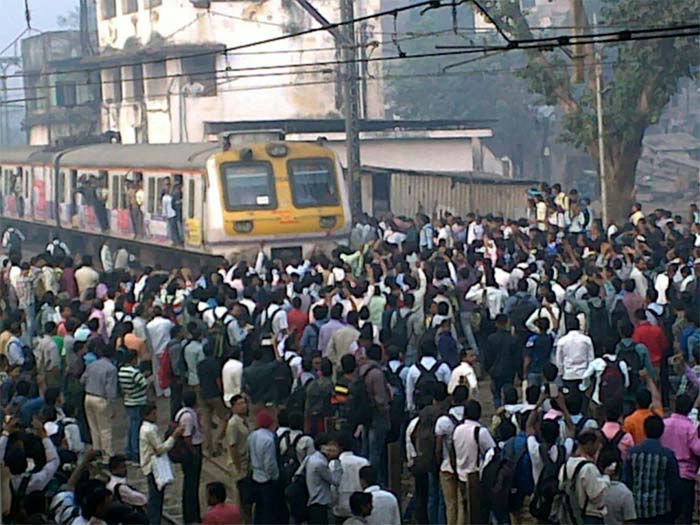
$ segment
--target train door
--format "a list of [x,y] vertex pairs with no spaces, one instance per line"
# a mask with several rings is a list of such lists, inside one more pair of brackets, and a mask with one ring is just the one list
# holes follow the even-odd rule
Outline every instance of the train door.
[[24,218],[29,216],[31,212],[30,211],[31,189],[29,178],[29,173],[25,173],[25,169],[21,166],[17,168],[16,190],[17,194],[17,214],[19,218]]
[[108,205],[110,209],[110,230],[120,236],[129,237],[133,235],[133,230],[126,200],[127,188],[126,174],[120,173],[109,173],[109,196]]
[[204,174],[188,174],[184,179],[183,207],[185,230],[185,242],[188,246],[199,247],[203,245],[203,232],[204,228],[203,219],[204,200],[203,189]]

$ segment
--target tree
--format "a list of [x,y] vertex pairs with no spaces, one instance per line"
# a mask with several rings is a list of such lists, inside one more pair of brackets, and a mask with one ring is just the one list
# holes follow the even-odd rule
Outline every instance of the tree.
[[[604,159],[609,220],[621,219],[627,216],[634,197],[636,167],[642,153],[642,142],[646,129],[655,123],[672,96],[676,93],[679,81],[690,76],[700,62],[697,36],[628,42],[606,45],[602,62],[613,61],[606,71],[605,90],[603,95],[604,119]],[[522,74],[529,82],[530,90],[542,96],[545,103],[559,106],[565,114],[561,139],[586,151],[597,163],[599,156],[594,83],[592,74],[593,56],[589,46],[574,51],[585,54],[585,63],[589,78],[587,83],[575,85],[568,69],[556,66],[570,64],[567,55],[560,50],[529,49],[525,51],[529,66]],[[660,2],[656,0],[603,0],[602,19],[606,25],[621,27],[667,27],[685,24],[700,19],[700,0]],[[519,2],[510,0],[485,0],[482,5],[511,39],[520,40],[535,37]],[[576,24],[587,33],[593,31],[584,12]],[[583,11],[582,0],[574,0]]]
[[80,6],[76,5],[72,10],[63,15],[59,15],[57,18],[57,24],[61,29],[72,30],[80,30]]
[[[494,136],[487,145],[499,156],[506,155],[511,158],[519,174],[530,175],[528,168],[540,162],[544,130],[530,131],[536,119],[537,96],[528,92],[528,82],[510,72],[522,68],[528,63],[521,53],[501,53],[490,56],[483,54],[439,59],[422,59],[398,61],[387,66],[388,92],[394,113],[404,119],[463,119],[469,121],[487,121],[482,125],[494,129]],[[477,39],[477,34],[470,30],[464,19],[459,19],[460,37],[451,32],[452,19],[448,10],[435,10],[423,16],[415,15],[405,19],[397,35],[398,43],[407,54],[434,52],[436,44],[469,44],[464,38]],[[443,67],[455,65],[466,58],[470,63],[442,71]],[[477,43],[481,44],[482,33]]]

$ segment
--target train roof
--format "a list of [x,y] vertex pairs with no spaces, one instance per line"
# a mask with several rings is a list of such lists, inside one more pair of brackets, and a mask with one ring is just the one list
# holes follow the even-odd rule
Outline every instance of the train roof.
[[168,169],[173,170],[199,170],[204,168],[206,161],[212,153],[221,148],[219,144],[211,142],[205,143],[149,144],[96,144],[72,149],[64,153],[60,161],[61,165],[81,167],[108,168]]
[[202,170],[209,156],[221,147],[215,142],[199,143],[153,144],[94,144],[75,147],[62,150],[48,149],[43,146],[0,147],[0,164],[53,164],[56,156],[61,155],[60,164],[66,166],[97,168],[123,168],[185,170]]

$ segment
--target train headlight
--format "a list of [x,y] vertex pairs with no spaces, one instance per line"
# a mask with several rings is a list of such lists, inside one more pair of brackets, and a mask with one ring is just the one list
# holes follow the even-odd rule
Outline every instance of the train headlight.
[[337,223],[337,217],[333,215],[329,216],[321,216],[319,221],[320,225],[321,228],[326,229],[330,229],[335,227]]
[[236,221],[234,224],[234,230],[238,233],[248,233],[252,232],[253,228],[253,222],[251,221]]
[[267,145],[266,150],[269,156],[274,157],[285,157],[288,153],[288,148],[286,144],[278,143],[272,143]]

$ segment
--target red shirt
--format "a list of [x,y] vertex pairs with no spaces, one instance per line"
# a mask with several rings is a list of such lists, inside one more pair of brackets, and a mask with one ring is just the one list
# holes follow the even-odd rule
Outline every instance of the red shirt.
[[632,336],[633,341],[646,345],[649,352],[651,362],[654,367],[660,367],[664,353],[668,346],[668,342],[662,330],[659,326],[654,325],[647,321],[644,321],[637,325]]
[[287,317],[288,327],[290,335],[293,334],[296,340],[300,339],[306,326],[307,326],[309,322],[308,315],[301,310],[297,309],[292,309],[287,312]]
[[226,503],[220,503],[210,508],[202,519],[202,525],[239,525],[242,523],[240,510],[238,506]]

